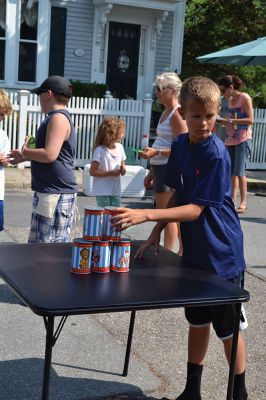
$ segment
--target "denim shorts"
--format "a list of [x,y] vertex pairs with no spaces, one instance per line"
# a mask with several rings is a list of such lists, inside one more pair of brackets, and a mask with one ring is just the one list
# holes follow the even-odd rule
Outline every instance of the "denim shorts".
[[[233,336],[234,320],[234,310],[233,305],[229,304],[212,306],[194,307],[185,307],[185,315],[187,320],[192,327],[196,328],[200,328],[212,324],[217,336],[222,340],[225,340]],[[243,288],[244,284],[244,272],[232,279],[227,280],[239,287]],[[247,326],[246,316],[242,307],[240,322],[240,330],[245,329]]]
[[253,140],[249,139],[237,145],[230,146],[226,146],[230,156],[231,162],[231,175],[234,176],[245,176],[246,163],[249,157],[251,152],[252,141]]
[[168,164],[164,164],[162,165],[152,165],[151,167],[152,171],[153,183],[153,189],[155,193],[169,192],[173,190],[172,189],[166,185],[165,186],[164,181],[167,165]]

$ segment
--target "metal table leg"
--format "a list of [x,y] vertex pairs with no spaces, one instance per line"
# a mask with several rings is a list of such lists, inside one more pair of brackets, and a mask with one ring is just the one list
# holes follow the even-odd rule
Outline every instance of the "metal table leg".
[[232,345],[231,356],[229,374],[228,382],[227,395],[226,400],[232,400],[234,383],[235,370],[235,366],[237,350],[238,343],[239,329],[241,310],[241,303],[233,305],[235,313],[234,320],[233,340]]
[[42,396],[42,400],[48,400],[49,396],[50,371],[51,369],[52,349],[54,342],[53,338],[54,324],[54,317],[48,317],[46,325],[46,338],[45,357],[44,366],[43,379]]
[[124,363],[123,376],[127,376],[128,372],[128,368],[130,356],[131,347],[133,334],[135,318],[136,311],[132,311],[131,314],[130,323],[129,328],[127,345],[125,359]]

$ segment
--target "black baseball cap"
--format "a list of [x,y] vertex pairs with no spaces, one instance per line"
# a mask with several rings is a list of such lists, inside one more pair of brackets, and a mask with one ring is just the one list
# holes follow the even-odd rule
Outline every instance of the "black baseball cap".
[[45,92],[49,90],[56,93],[64,96],[68,98],[72,98],[72,86],[69,80],[68,80],[61,76],[55,75],[49,77],[45,80],[43,82],[40,86],[34,89],[30,90],[31,93],[34,93],[38,95]]

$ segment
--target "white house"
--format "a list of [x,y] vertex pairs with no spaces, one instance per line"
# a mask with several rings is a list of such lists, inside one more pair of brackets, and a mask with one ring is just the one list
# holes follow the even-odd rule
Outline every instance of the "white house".
[[164,71],[180,71],[181,67],[185,8],[185,0],[29,0],[0,0],[0,86],[9,89],[30,89],[41,83],[48,75],[59,74],[71,79],[86,82],[107,83],[112,93],[139,99],[151,90],[155,75]]

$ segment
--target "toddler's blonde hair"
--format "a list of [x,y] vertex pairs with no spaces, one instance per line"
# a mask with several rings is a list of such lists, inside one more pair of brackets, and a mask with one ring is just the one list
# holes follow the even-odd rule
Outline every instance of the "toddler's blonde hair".
[[106,117],[101,123],[98,128],[98,131],[95,140],[94,145],[94,149],[99,146],[102,145],[108,148],[110,147],[111,143],[115,141],[120,133],[124,133],[125,131],[125,124],[124,120],[121,119],[116,117]]
[[2,114],[9,115],[11,114],[13,109],[7,93],[2,89],[0,89],[0,113]]

